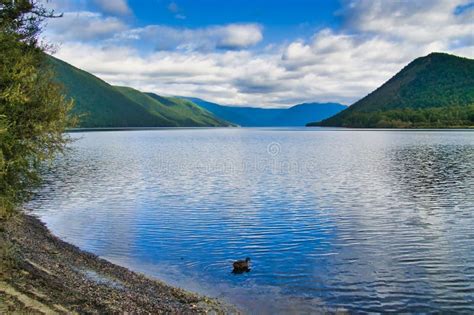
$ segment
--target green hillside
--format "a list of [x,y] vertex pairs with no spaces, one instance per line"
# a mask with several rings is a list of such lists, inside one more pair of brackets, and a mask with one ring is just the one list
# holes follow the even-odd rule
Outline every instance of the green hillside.
[[144,93],[157,101],[167,106],[176,112],[187,117],[193,121],[190,122],[195,122],[199,124],[203,124],[209,126],[236,126],[234,124],[218,117],[209,111],[190,101],[177,97],[165,97],[158,95],[154,93]]
[[370,128],[374,127],[385,128],[451,128],[474,127],[474,60],[441,53],[433,53],[427,56],[416,59],[378,89],[354,104],[347,109],[329,118],[318,123],[311,123],[307,126],[361,127]]
[[184,102],[180,99],[159,97],[165,101],[155,100],[152,96],[130,88],[120,87],[115,87],[85,71],[79,69],[56,58],[49,56],[49,61],[52,66],[58,80],[64,87],[68,97],[75,100],[74,113],[80,115],[80,122],[79,127],[86,128],[109,127],[182,127],[215,126],[227,126],[230,125],[190,102]]
[[185,101],[181,99],[170,97],[164,97],[151,93],[144,93],[129,87],[122,87],[116,86],[115,88],[134,102],[141,105],[144,108],[150,113],[171,122],[175,127],[184,126],[190,127],[211,126],[215,127],[218,126],[229,125],[229,124],[217,118],[207,111],[189,101]]

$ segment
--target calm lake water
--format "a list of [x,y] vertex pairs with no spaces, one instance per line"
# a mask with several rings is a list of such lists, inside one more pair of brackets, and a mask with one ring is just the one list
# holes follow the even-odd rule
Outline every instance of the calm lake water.
[[[344,309],[354,312],[474,312],[474,131],[378,131],[302,129],[202,129],[73,133],[72,137],[77,139],[69,153],[57,161],[55,168],[47,173],[46,185],[28,206],[59,237],[109,260],[182,287],[226,300],[254,313],[308,313]],[[249,256],[253,263],[251,272],[240,275],[231,274],[231,261]]]

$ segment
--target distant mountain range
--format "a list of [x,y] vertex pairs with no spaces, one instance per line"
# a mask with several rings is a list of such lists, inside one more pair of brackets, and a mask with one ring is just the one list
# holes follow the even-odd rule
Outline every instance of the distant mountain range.
[[323,121],[307,124],[311,126],[355,127],[406,128],[451,128],[474,127],[474,60],[441,53],[432,53],[427,56],[419,58],[409,64],[392,78],[380,87],[345,110]]
[[310,119],[319,121],[332,116],[347,108],[347,106],[336,103],[309,103],[301,104],[288,108],[266,108],[248,107],[226,106],[213,103],[197,98],[183,97],[183,99],[189,100],[210,112],[221,119],[228,121],[243,127],[278,127],[305,126]]

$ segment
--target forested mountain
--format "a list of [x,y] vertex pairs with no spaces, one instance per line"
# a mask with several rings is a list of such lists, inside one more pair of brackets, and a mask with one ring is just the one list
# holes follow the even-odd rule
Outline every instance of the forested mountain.
[[48,57],[48,61],[52,65],[57,81],[63,85],[67,97],[74,99],[75,103],[73,113],[80,116],[79,127],[87,128],[94,127],[188,127],[211,126],[228,126],[229,124],[188,101],[184,101],[180,99],[147,94],[131,88],[113,86],[85,71],[81,70],[54,57]]
[[307,124],[311,126],[362,127],[428,128],[474,127],[474,60],[441,53],[433,53],[427,56],[416,59],[408,65],[383,85],[345,110],[323,121]]

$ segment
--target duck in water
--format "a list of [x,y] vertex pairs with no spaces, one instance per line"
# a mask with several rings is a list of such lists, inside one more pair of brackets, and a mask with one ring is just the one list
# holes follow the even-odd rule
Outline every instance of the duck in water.
[[239,260],[234,262],[233,265],[233,273],[237,273],[239,274],[245,272],[249,272],[250,270],[250,258],[247,257],[245,260]]

